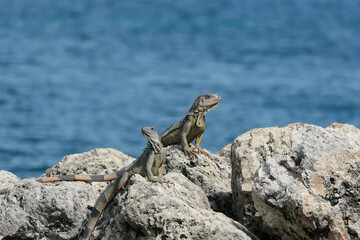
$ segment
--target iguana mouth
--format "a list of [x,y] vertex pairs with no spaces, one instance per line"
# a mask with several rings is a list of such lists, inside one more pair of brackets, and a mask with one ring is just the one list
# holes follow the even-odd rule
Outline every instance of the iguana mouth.
[[218,106],[219,104],[219,102],[214,103],[213,105],[209,105],[211,106],[204,112],[206,113],[212,110]]
[[218,106],[220,102],[221,98],[218,94],[209,94],[208,96],[212,98],[212,102],[211,102],[205,106],[206,109],[204,111],[204,115],[208,112],[212,110]]

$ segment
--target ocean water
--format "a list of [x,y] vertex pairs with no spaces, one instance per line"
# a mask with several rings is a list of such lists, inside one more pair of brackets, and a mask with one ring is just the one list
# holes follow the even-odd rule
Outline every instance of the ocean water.
[[360,127],[360,1],[354,0],[275,0],[271,1],[249,0],[158,1],[68,0],[56,1],[52,0],[0,0],[0,169],[10,171],[22,178],[37,177],[67,154],[79,153],[100,147],[112,147],[136,158],[147,144],[140,130],[141,126],[153,125],[160,133],[172,124],[184,117],[196,97],[205,93],[218,93],[222,98],[220,106],[207,114],[207,127],[201,146],[215,153],[243,133],[254,128],[285,125],[298,122],[327,126],[334,122],[348,123]]

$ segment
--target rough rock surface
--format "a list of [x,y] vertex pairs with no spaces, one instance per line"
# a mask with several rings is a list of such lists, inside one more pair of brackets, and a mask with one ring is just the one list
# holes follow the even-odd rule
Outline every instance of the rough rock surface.
[[110,148],[97,148],[90,151],[82,153],[68,155],[62,158],[60,162],[51,168],[47,169],[45,173],[41,176],[45,177],[61,175],[82,174],[103,174],[113,172],[133,162],[135,158],[128,156],[117,150]]
[[134,175],[130,180],[124,194],[118,197],[114,201],[104,214],[103,222],[99,224],[93,234],[95,239],[108,239],[112,240],[119,239],[210,239],[257,239],[254,235],[249,232],[239,223],[227,217],[223,214],[212,211],[206,196],[201,188],[192,183],[185,177],[178,173],[169,173],[163,178],[170,183],[151,183],[144,178],[138,175]]
[[252,231],[263,239],[360,239],[360,130],[353,126],[345,124],[334,124],[326,128],[304,124],[293,124],[280,128],[276,127],[252,130],[240,136],[233,142],[231,150],[232,170],[232,184],[234,204],[234,210],[237,218]]
[[[179,173],[169,172],[163,178],[170,183],[153,183],[138,175],[134,175],[130,180],[126,188],[108,206],[93,233],[93,239],[196,239],[258,239],[240,224],[221,213],[214,212],[208,198],[218,191],[230,192],[230,161],[224,162],[219,156],[211,155],[211,160],[203,156],[196,160],[181,159],[181,154],[176,147],[171,147],[167,149],[167,156],[179,155],[173,162],[172,169],[186,173],[186,177]],[[41,184],[32,179],[20,181],[17,177],[5,171],[0,171],[0,179],[7,179],[3,185],[9,189],[5,194],[0,194],[0,239],[77,239],[82,232],[91,210],[101,190],[106,187],[108,183],[58,182]],[[50,176],[68,174],[101,174],[117,170],[131,163],[133,159],[114,149],[95,149],[88,152],[66,156],[55,166],[47,170],[43,176]],[[187,161],[185,166],[176,161]],[[219,173],[222,178],[211,178]]]
[[[65,182],[50,184],[42,184],[33,180],[25,180],[16,183],[12,186],[8,186],[9,191],[4,194],[0,195],[0,239],[6,240],[7,239],[78,239],[78,233],[87,219],[87,215],[89,211],[87,207],[88,202],[94,202],[98,195],[90,185],[82,182]],[[4,171],[0,171],[0,178],[10,175]]]
[[14,185],[15,184],[20,182],[21,180],[15,175],[11,173],[6,171],[0,170],[0,190],[3,189],[5,189]]
[[228,157],[210,153],[210,159],[200,153],[197,158],[190,158],[186,156],[179,145],[172,146],[166,147],[166,156],[164,172],[177,172],[181,173],[194,183],[202,188],[208,197],[212,208],[215,211],[221,212],[230,217],[233,217],[232,205],[231,182],[231,163]]
[[219,151],[215,154],[221,157],[223,157],[229,159],[228,161],[230,162],[231,156],[231,149],[232,143],[229,144],[224,147]]

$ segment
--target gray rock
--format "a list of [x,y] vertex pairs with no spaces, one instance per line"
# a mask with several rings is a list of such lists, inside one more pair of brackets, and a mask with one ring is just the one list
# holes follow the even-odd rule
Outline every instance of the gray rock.
[[120,169],[125,166],[133,162],[135,158],[128,156],[117,150],[110,148],[97,148],[90,151],[82,153],[68,155],[62,158],[60,162],[51,168],[47,169],[45,173],[41,177],[45,177],[61,175],[82,174],[103,174],[113,172]]
[[360,130],[350,125],[334,124],[325,129],[317,126],[304,124],[293,124],[280,128],[255,129],[238,137],[232,145],[231,155],[232,159],[232,184],[234,203],[234,208],[237,219],[241,220],[248,228],[262,238],[301,239],[360,239],[360,224],[359,220],[360,210],[360,177]]
[[[65,182],[50,184],[43,184],[39,183],[34,180],[24,180],[21,182],[17,182],[12,186],[8,186],[8,191],[4,194],[0,195],[0,239],[77,239],[79,231],[82,227],[87,218],[89,211],[87,207],[88,202],[94,202],[98,194],[93,189],[90,185],[82,182]],[[10,175],[4,171],[0,171],[0,178]]]
[[258,239],[254,235],[247,231],[242,225],[227,217],[223,214],[212,211],[206,196],[200,187],[195,185],[182,175],[178,173],[169,173],[163,178],[170,183],[153,183],[148,181],[139,175],[134,175],[130,180],[125,192],[116,198],[104,215],[104,221],[98,226],[94,232],[94,239],[107,239],[111,240],[120,239],[211,239]]
[[15,184],[21,182],[21,179],[19,178],[15,175],[10,172],[5,171],[1,170],[0,171],[0,192],[1,192],[3,188],[4,190],[8,188],[8,187],[12,187]]
[[[116,171],[132,163],[135,159],[115,149],[109,148],[97,148],[87,152],[68,155],[62,158],[60,162],[53,166],[53,167],[46,170],[42,177],[46,177],[62,175],[83,174],[94,175],[111,173]],[[91,182],[90,184],[100,193],[110,182]]]
[[[229,144],[224,147],[219,151],[215,154],[221,157],[224,157],[228,159],[231,159],[231,149],[232,143]],[[229,161],[230,163],[230,160]]]
[[[180,239],[185,237],[189,239],[258,239],[239,223],[218,212],[214,212],[208,198],[219,191],[229,194],[230,188],[230,163],[215,155],[211,155],[211,159],[201,156],[196,160],[185,159],[181,151],[175,147],[169,147],[167,151],[167,162],[173,163],[167,168],[168,173],[163,178],[170,183],[153,183],[137,174],[132,177],[124,191],[120,192],[104,211],[93,234],[93,239]],[[77,239],[82,232],[91,210],[101,190],[106,187],[108,183],[65,182],[39,183],[32,179],[21,181],[9,172],[1,171],[0,179],[7,179],[6,186],[9,190],[4,194],[0,194],[0,239]],[[95,149],[85,153],[66,156],[56,165],[52,168],[47,170],[43,176],[50,176],[68,174],[101,174],[120,169],[133,161],[134,159],[112,149]],[[177,173],[168,172],[172,167],[176,171],[181,169],[187,176]],[[171,156],[180,155],[171,162]],[[180,161],[187,161],[182,165]]]
[[166,147],[165,173],[170,172],[177,172],[181,173],[185,176],[192,182],[201,187],[209,199],[212,209],[215,211],[221,212],[230,217],[233,217],[232,205],[231,182],[231,166],[230,159],[225,157],[209,153],[211,158],[209,158],[199,153],[198,158],[192,159],[184,155],[184,154],[180,145]]

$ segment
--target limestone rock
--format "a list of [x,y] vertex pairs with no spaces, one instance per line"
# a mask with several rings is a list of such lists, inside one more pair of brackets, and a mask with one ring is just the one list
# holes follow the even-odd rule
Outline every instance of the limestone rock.
[[231,148],[232,144],[231,143],[229,144],[224,147],[219,151],[215,154],[221,157],[226,157],[224,158],[230,159],[231,157]]
[[11,187],[15,184],[20,182],[21,180],[15,175],[10,172],[4,171],[5,170],[0,170],[0,192],[1,190],[1,189],[5,189],[9,187]]
[[280,128],[276,127],[252,130],[238,137],[232,145],[231,155],[232,159],[232,184],[235,214],[248,228],[259,236],[266,239],[360,239],[360,131],[352,125],[334,124],[324,129],[313,125],[301,124],[293,124]]
[[[82,227],[87,219],[89,211],[87,207],[88,202],[94,202],[97,196],[97,194],[90,185],[82,182],[71,183],[65,182],[50,184],[41,184],[32,179],[20,181],[16,183],[12,186],[8,186],[8,191],[0,196],[0,239],[77,239],[79,231]],[[0,179],[10,175],[4,171],[0,171]]]
[[133,162],[135,158],[128,156],[117,150],[110,148],[97,148],[90,151],[82,153],[68,155],[62,158],[60,162],[51,168],[47,169],[46,171],[41,177],[45,177],[61,175],[82,174],[92,174],[90,175],[110,173],[120,169],[129,164]]
[[230,159],[219,155],[209,153],[210,159],[202,154],[199,154],[197,158],[192,159],[186,156],[185,155],[180,145],[175,145],[173,146],[169,146],[165,148],[166,154],[166,159],[164,164],[165,168],[165,173],[170,172],[177,172],[181,173],[194,183],[202,188],[208,197],[213,210],[221,212],[230,217],[233,217],[232,205],[231,182],[231,166]]
[[[92,175],[105,174],[114,172],[132,163],[135,159],[115,149],[109,148],[97,148],[87,152],[68,155],[62,158],[60,162],[52,167],[46,170],[42,177],[46,177],[62,175],[85,174]],[[110,182],[90,182],[91,185],[100,193]]]
[[111,240],[120,239],[219,239],[258,239],[254,235],[249,232],[240,224],[220,213],[213,212],[210,207],[208,200],[202,189],[191,182],[181,174],[177,173],[169,173],[163,178],[170,183],[153,183],[148,181],[139,175],[135,175],[131,178],[127,187],[122,195],[117,197],[105,213],[103,222],[98,226],[94,232],[94,239],[107,239]]
[[[168,169],[182,169],[186,177],[179,173],[167,173],[163,178],[169,183],[153,183],[138,175],[132,176],[126,188],[118,194],[105,210],[92,235],[92,239],[108,239],[112,240],[125,239],[179,239],[183,238],[192,239],[259,239],[239,223],[220,213],[214,212],[207,197],[220,191],[225,191],[229,194],[230,163],[213,154],[210,159],[201,156],[196,160],[184,159],[183,152],[171,147],[166,150],[168,156],[179,155]],[[81,234],[89,217],[90,211],[101,191],[106,187],[108,183],[62,182],[40,183],[32,179],[21,181],[9,172],[1,171],[0,179],[7,179],[8,191],[0,195],[0,239],[78,239]],[[101,174],[110,169],[112,171],[120,169],[131,163],[133,159],[113,149],[95,149],[85,153],[66,156],[53,168],[47,170],[43,176],[49,176],[69,174]],[[187,161],[184,165],[176,161]],[[197,182],[198,186],[191,181]]]

